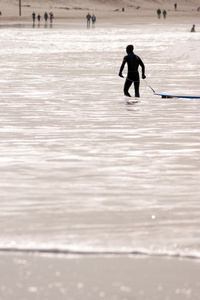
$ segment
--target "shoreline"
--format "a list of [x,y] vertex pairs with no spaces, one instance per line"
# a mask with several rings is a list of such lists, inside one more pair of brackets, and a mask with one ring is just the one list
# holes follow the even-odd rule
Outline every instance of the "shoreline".
[[59,22],[57,20],[52,23],[49,22],[45,24],[44,20],[39,23],[35,22],[35,24],[34,24],[29,20],[20,21],[16,20],[12,21],[0,22],[0,29],[16,27],[27,28],[51,28],[49,27],[56,28],[73,28],[71,29],[78,28],[95,29],[102,28],[108,28],[112,27],[115,28],[122,27],[120,28],[127,27],[127,30],[128,29],[135,25],[138,26],[148,25],[155,26],[168,26],[187,25],[188,23],[188,32],[190,32],[192,25],[195,24],[196,26],[196,33],[200,32],[200,22],[194,22],[196,21],[190,19],[186,20],[182,20],[172,19],[167,21],[165,20],[160,20],[158,23],[158,20],[141,20],[143,19],[131,21],[126,20],[125,22],[119,22],[119,20],[116,20],[112,22],[107,22],[107,20],[104,21],[106,22],[99,22],[93,26],[92,23],[89,28],[88,28],[86,23],[83,19],[83,21],[79,20],[67,21],[69,20],[60,19]]
[[169,258],[157,257],[124,255],[118,256],[92,256],[84,257],[80,255],[60,255],[16,254],[5,254],[0,253],[0,267],[1,285],[0,294],[4,300],[25,299],[46,299],[50,300],[61,299],[79,300],[106,299],[112,300],[129,299],[145,300],[146,299],[155,299],[182,300],[187,299],[198,300],[200,284],[199,274],[200,270],[200,262],[176,258]]
[[85,257],[86,258],[91,256],[96,258],[101,257],[113,257],[111,256],[118,257],[124,256],[127,257],[129,256],[137,258],[140,257],[146,258],[145,257],[153,258],[174,259],[193,261],[193,260],[200,263],[200,257],[197,255],[192,254],[176,253],[168,252],[170,253],[165,253],[153,252],[151,253],[147,251],[146,252],[136,250],[134,251],[120,251],[104,250],[100,251],[90,250],[86,251],[76,250],[65,249],[51,248],[16,248],[12,247],[14,248],[0,248],[0,255],[2,254],[17,255],[36,255],[40,256],[45,255],[56,256],[56,255],[65,257],[72,256],[76,257],[77,256]]
[[[187,23],[194,24],[192,23],[199,24],[200,24],[200,14],[199,12],[199,17],[197,16],[192,16],[178,17],[172,16],[165,19],[158,19],[154,16],[144,17],[146,16],[136,17],[132,16],[128,16],[128,15],[122,18],[117,17],[107,18],[106,17],[98,18],[95,26],[103,25],[108,24],[112,25],[116,24],[123,25],[135,24],[145,23],[143,24],[156,23],[157,25],[162,24],[166,24],[181,23],[185,24]],[[52,24],[86,24],[86,21],[83,16],[79,18],[55,18]],[[13,18],[1,18],[0,22],[0,26],[2,25],[9,24],[13,24],[17,23],[24,24],[24,23],[33,24],[33,23],[30,16],[30,18],[24,18],[17,17]],[[40,24],[45,24],[44,19],[40,20]],[[39,21],[35,20],[35,25],[37,25]],[[46,24],[50,24],[49,20]]]

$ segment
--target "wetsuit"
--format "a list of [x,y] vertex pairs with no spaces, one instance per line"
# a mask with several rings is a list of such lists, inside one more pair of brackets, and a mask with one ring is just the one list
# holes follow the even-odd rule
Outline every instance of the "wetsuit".
[[134,82],[135,93],[135,97],[140,97],[139,92],[140,79],[139,76],[138,67],[141,66],[142,68],[142,78],[145,78],[145,68],[144,64],[140,58],[132,52],[127,54],[124,58],[122,64],[120,68],[119,74],[122,74],[122,72],[126,63],[127,63],[128,67],[128,72],[126,80],[124,86],[124,93],[126,96],[130,96],[129,92],[128,91],[133,82]]

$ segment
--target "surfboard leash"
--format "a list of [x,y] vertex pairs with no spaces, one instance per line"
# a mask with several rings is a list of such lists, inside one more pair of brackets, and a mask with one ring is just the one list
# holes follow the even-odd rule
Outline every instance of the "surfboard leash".
[[147,85],[148,86],[149,86],[149,87],[153,92],[155,95],[155,90],[148,84],[146,80],[144,78],[144,80]]

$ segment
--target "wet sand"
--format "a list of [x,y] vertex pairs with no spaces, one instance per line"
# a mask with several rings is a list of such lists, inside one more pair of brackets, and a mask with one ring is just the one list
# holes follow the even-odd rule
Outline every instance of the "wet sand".
[[195,260],[183,260],[176,258],[171,258],[140,256],[60,256],[53,255],[45,256],[37,254],[13,254],[0,254],[0,277],[1,279],[0,292],[1,299],[6,300],[38,299],[53,300],[57,299],[76,300],[99,300],[97,299],[122,300],[134,299],[141,300],[165,300],[182,300],[187,299],[198,300],[200,288],[200,262]]

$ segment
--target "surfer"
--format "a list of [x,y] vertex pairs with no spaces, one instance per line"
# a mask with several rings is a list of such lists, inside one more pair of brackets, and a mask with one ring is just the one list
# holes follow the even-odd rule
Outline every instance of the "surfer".
[[133,52],[134,48],[133,45],[128,45],[126,48],[127,55],[124,58],[120,68],[118,76],[119,75],[120,77],[124,77],[122,74],[125,64],[127,63],[128,67],[127,77],[124,86],[124,95],[131,97],[131,96],[128,91],[134,81],[135,97],[140,97],[139,92],[140,79],[138,69],[139,66],[141,66],[142,70],[142,78],[144,79],[146,78],[145,73],[145,68],[144,64],[139,56],[135,55]]
[[191,32],[195,32],[195,25],[193,25],[191,29]]

